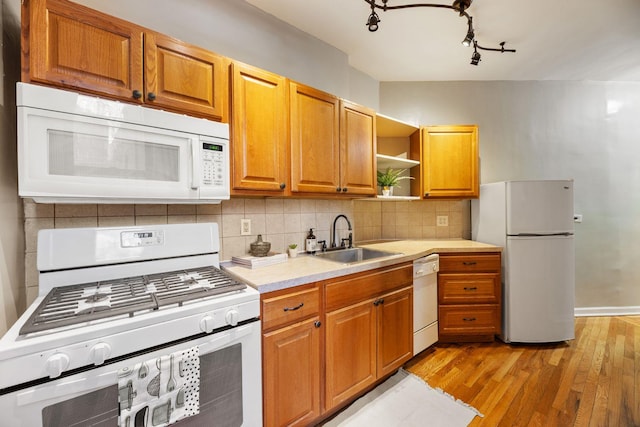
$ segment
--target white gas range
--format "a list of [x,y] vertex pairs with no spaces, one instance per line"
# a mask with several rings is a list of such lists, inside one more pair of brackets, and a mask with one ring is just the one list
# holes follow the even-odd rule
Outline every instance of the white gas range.
[[[217,224],[182,224],[174,225],[42,230],[38,237],[39,296],[0,341],[0,412],[10,425],[46,426],[81,425],[91,420],[92,425],[150,426],[169,425],[182,415],[179,425],[198,423],[217,426],[221,417],[229,420],[229,425],[261,426],[261,397],[259,295],[256,290],[231,278],[219,269],[219,237]],[[180,356],[197,352],[199,407],[185,415],[185,383]],[[215,378],[225,371],[232,376],[222,383]]]

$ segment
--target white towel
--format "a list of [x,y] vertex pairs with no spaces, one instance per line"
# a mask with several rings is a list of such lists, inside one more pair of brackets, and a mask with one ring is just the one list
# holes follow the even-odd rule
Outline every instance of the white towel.
[[120,408],[119,427],[134,427],[136,418],[147,418],[144,425],[158,427],[166,426],[174,423],[181,419],[199,414],[200,361],[198,346],[189,349],[165,355],[139,363],[132,367],[127,367],[118,371],[119,402]]

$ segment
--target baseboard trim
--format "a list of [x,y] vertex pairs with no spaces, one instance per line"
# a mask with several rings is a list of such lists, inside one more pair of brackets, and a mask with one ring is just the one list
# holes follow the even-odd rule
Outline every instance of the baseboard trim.
[[636,315],[640,315],[640,306],[628,306],[624,307],[590,307],[574,308],[574,314],[576,317],[597,316],[617,316]]

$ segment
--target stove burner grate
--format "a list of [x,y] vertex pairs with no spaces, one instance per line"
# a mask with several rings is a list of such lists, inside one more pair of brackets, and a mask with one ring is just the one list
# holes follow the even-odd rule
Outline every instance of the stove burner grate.
[[187,301],[220,295],[244,289],[246,285],[233,279],[216,267],[209,266],[105,281],[58,287],[51,290],[20,330],[20,335],[43,331],[121,315],[134,315],[176,304],[180,306]]

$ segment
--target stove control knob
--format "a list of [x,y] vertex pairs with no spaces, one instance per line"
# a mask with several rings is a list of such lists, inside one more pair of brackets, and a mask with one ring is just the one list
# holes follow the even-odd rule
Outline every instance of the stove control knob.
[[55,378],[59,377],[62,373],[64,371],[68,368],[70,360],[66,354],[62,353],[55,353],[46,360],[45,366],[45,370],[50,378]]
[[90,350],[89,356],[91,361],[97,366],[103,364],[110,355],[111,353],[111,348],[109,344],[101,342],[93,346]]
[[204,332],[208,334],[212,332],[214,328],[214,319],[212,315],[205,315],[200,321],[200,329]]
[[235,309],[231,309],[226,313],[225,318],[227,324],[232,326],[236,326],[238,322],[239,318],[239,312]]

